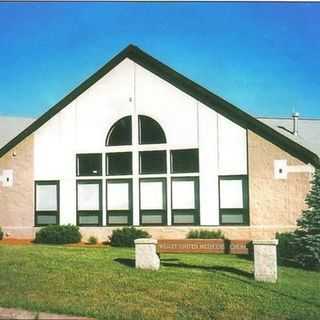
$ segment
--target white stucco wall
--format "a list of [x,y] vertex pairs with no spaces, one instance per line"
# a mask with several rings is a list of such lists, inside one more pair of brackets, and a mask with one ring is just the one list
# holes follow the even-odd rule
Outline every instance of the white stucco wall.
[[173,149],[182,148],[198,148],[197,117],[197,101],[160,78],[136,64],[136,101],[137,113],[147,115],[153,118],[161,124],[166,134],[167,140]]
[[233,122],[227,119],[221,115],[218,115],[218,161],[219,175],[230,175],[247,174],[247,134],[246,129],[239,126]]
[[[129,115],[133,116],[133,126],[137,125],[137,115],[142,114],[154,118],[162,126],[168,142],[166,146],[155,146],[167,150],[189,148],[199,148],[200,209],[202,225],[218,225],[219,221],[218,198],[218,175],[241,174],[246,174],[247,164],[246,130],[236,125],[150,72],[126,58],[125,60],[35,132],[34,137],[34,180],[60,180],[60,223],[76,223],[76,153],[104,153],[111,150],[115,151],[114,147],[105,148],[105,141],[108,131],[114,122],[123,117]],[[138,224],[139,218],[139,190],[138,179],[134,179],[133,187],[134,224]],[[138,173],[138,150],[154,149],[152,146],[138,146],[136,139],[132,146],[119,148],[134,151],[133,171]],[[171,217],[170,185],[169,174],[162,176],[167,177],[168,209],[168,217]],[[103,196],[103,221],[105,222],[106,209],[105,196]]]

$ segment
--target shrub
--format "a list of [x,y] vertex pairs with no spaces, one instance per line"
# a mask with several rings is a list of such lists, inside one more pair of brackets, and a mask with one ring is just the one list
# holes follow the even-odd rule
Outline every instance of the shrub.
[[311,189],[306,198],[306,202],[308,206],[308,209],[304,211],[301,217],[297,221],[298,229],[294,233],[293,239],[290,242],[295,249],[294,261],[304,268],[316,269],[320,269],[320,169],[316,169],[313,179]]
[[77,243],[81,241],[81,235],[79,229],[79,227],[72,225],[49,225],[40,229],[36,234],[35,242],[37,243],[54,244],[58,244]]
[[277,233],[276,236],[279,242],[277,247],[278,255],[280,258],[289,259],[293,259],[296,253],[296,251],[295,247],[292,243],[293,237],[294,239],[294,235],[293,231],[292,233],[287,232],[289,233]]
[[186,237],[188,239],[223,239],[224,237],[223,233],[219,230],[218,231],[204,230],[190,230]]
[[93,236],[90,236],[87,243],[92,245],[97,244],[97,238]]
[[0,240],[2,240],[4,236],[4,231],[3,233],[1,226],[0,229]]
[[123,227],[125,228],[113,230],[112,234],[109,238],[112,246],[121,247],[133,247],[134,245],[134,241],[135,239],[144,238],[150,238],[151,236],[146,231],[132,227]]

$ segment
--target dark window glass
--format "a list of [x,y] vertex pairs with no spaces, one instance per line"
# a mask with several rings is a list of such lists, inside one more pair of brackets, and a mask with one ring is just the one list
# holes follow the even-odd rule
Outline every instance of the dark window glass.
[[77,224],[84,226],[95,226],[102,225],[102,180],[77,180]]
[[59,181],[36,181],[35,184],[35,226],[42,226],[52,224],[59,224],[59,201],[60,203],[59,196]]
[[195,221],[195,214],[193,213],[185,213],[187,214],[180,213],[178,214],[174,213],[173,216],[173,224],[186,224],[184,225],[192,224],[190,225],[196,224]]
[[106,199],[107,221],[107,225],[132,225],[133,220],[132,209],[132,179],[114,179],[110,180],[107,180],[106,187]]
[[198,149],[188,149],[184,150],[175,150],[171,151],[171,172],[174,173],[182,173],[195,172],[199,172],[199,162]]
[[107,163],[106,165],[107,171],[107,175],[127,175],[132,174],[132,153],[130,152],[123,152],[119,153],[111,153],[106,155],[106,159]]
[[106,146],[132,145],[132,123],[131,116],[127,116],[117,121],[111,128],[107,136],[106,142]]
[[172,225],[200,225],[200,210],[199,187],[199,177],[173,177],[171,183],[172,196],[171,198],[172,220]]
[[77,156],[77,175],[80,176],[101,176],[102,174],[102,154],[80,154],[78,155]]
[[140,180],[140,225],[163,225],[167,224],[167,205],[166,178],[145,178]]
[[248,180],[247,176],[243,175],[237,176],[219,176],[219,193],[220,215],[220,221],[221,225],[249,225],[249,199]]
[[37,215],[37,220],[36,224],[39,225],[44,225],[57,224],[57,216],[55,215]]
[[232,211],[230,214],[221,214],[221,223],[224,224],[243,224],[244,222],[244,216],[243,214],[239,214],[235,213],[233,215]]
[[100,219],[99,215],[92,214],[88,215],[90,214],[86,215],[79,215],[78,219],[79,225],[99,225],[99,219]]
[[166,143],[166,139],[165,134],[159,123],[152,119],[152,118],[145,116],[139,116],[139,143],[142,144],[153,144]]
[[142,151],[144,152],[140,152],[140,174],[150,174],[154,173],[155,174],[166,173],[167,170],[166,165],[166,151]]

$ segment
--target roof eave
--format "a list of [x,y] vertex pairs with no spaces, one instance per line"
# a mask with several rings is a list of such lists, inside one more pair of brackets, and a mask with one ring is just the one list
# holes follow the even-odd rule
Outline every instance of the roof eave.
[[247,128],[282,148],[306,163],[310,163],[316,167],[320,167],[320,159],[316,154],[293,141],[283,135],[230,103],[172,69],[141,50],[137,46],[129,45],[106,64],[77,87],[13,139],[0,149],[0,158],[20,142],[40,127],[61,110],[69,104],[126,58],[130,59],[136,63],[150,71],[192,97],[243,127]]

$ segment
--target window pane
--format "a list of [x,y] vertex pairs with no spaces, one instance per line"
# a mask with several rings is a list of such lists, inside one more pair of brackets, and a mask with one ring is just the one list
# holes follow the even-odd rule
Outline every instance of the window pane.
[[193,224],[195,223],[194,216],[195,215],[179,214],[174,214],[174,224]]
[[165,209],[164,206],[164,202],[163,185],[163,181],[141,181],[140,184],[140,194],[141,210],[161,210]]
[[171,169],[172,173],[180,173],[195,172],[199,172],[199,162],[198,149],[188,149],[184,150],[175,150],[171,151],[171,163],[172,167]]
[[77,155],[77,162],[78,168],[77,170],[78,176],[98,176],[102,175],[102,155],[100,154],[81,154]]
[[107,210],[129,210],[130,208],[130,203],[129,201],[130,197],[129,192],[130,192],[129,188],[129,184],[128,182],[124,182],[118,183],[107,182]]
[[131,116],[127,116],[119,120],[113,125],[108,134],[106,142],[106,146],[130,145],[132,144],[132,123]]
[[188,181],[172,180],[172,209],[195,209],[196,207],[195,194],[195,181]]
[[166,143],[166,138],[163,130],[158,122],[151,118],[146,116],[139,116],[139,143],[142,144],[153,144]]
[[111,224],[128,224],[128,217],[126,216],[115,216],[109,215],[108,219],[108,223]]
[[91,224],[98,225],[99,223],[99,219],[98,215],[90,215],[84,216],[80,215],[79,218],[79,224]]
[[221,222],[224,223],[244,223],[243,216],[242,214],[222,214],[221,218]]
[[82,183],[78,183],[78,210],[83,210],[81,211],[90,210],[100,210],[100,184],[96,183],[85,183],[87,184]]
[[132,153],[130,152],[123,152],[121,153],[115,153],[107,154],[107,163],[106,168],[107,166],[107,175],[128,175],[132,174]]
[[40,184],[36,185],[36,211],[56,211],[58,210],[57,197],[57,186],[56,184],[46,185],[38,185]]
[[243,192],[242,181],[241,179],[235,180],[225,180],[221,179],[220,182],[220,208],[239,208],[237,209],[243,208]]
[[37,215],[37,224],[40,225],[57,224],[57,217],[54,215]]
[[166,165],[166,151],[143,151],[145,152],[140,152],[140,173],[142,174],[161,173],[165,173],[167,172]]
[[161,224],[162,222],[162,215],[143,215],[142,213],[142,224]]

